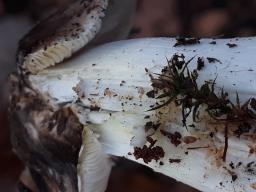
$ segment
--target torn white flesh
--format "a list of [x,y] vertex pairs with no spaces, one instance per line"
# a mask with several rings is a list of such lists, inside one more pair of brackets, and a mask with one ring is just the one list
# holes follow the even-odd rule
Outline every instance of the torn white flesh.
[[[176,41],[168,38],[153,38],[151,39],[141,39],[122,41],[104,45],[89,51],[80,57],[53,68],[46,69],[35,75],[30,75],[29,79],[33,88],[43,95],[47,99],[55,104],[68,103],[73,103],[74,109],[87,129],[91,130],[99,135],[99,141],[102,145],[104,153],[117,156],[122,156],[140,163],[145,164],[142,159],[137,159],[129,153],[133,153],[134,146],[142,146],[145,142],[146,136],[154,133],[151,137],[158,140],[155,146],[161,146],[166,154],[158,161],[153,160],[146,165],[157,171],[203,191],[211,192],[244,191],[252,192],[256,191],[256,164],[251,162],[256,160],[255,149],[255,133],[249,133],[238,138],[232,134],[235,127],[229,127],[229,143],[225,162],[222,161],[224,146],[224,126],[220,124],[212,124],[202,108],[200,112],[201,123],[194,123],[190,116],[187,120],[187,125],[195,124],[195,128],[188,126],[188,131],[182,124],[181,109],[172,104],[159,110],[147,111],[160,100],[148,97],[146,93],[152,90],[149,74],[158,73],[168,64],[165,58],[169,59],[176,53],[183,53],[187,61],[195,56],[188,66],[191,71],[197,68],[197,57],[204,57],[205,67],[199,71],[198,86],[202,85],[206,81],[213,80],[217,77],[215,86],[217,95],[222,88],[229,93],[230,100],[235,101],[237,91],[242,104],[249,99],[256,96],[256,55],[256,38],[244,38],[238,39],[216,40],[216,45],[209,44],[212,40],[208,39],[202,40],[200,44],[187,46],[173,47]],[[177,147],[166,137],[162,135],[159,130],[164,130],[170,133],[178,132],[182,135],[181,142]],[[156,133],[151,130],[145,132],[145,124],[151,121],[155,123],[161,123],[160,127]],[[206,57],[217,58],[220,62],[209,63]],[[194,142],[186,145],[188,137],[192,135]],[[169,163],[169,159],[179,159],[181,163]],[[238,46],[230,49],[226,43],[234,43]],[[90,111],[90,109],[101,109],[98,111]],[[202,149],[192,149],[198,147]],[[255,130],[255,124],[252,129]]]

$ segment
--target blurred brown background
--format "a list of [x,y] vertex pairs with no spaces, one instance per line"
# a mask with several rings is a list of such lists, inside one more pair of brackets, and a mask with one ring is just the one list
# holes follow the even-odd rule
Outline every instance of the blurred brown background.
[[[130,38],[160,36],[175,36],[179,35],[203,37],[218,37],[251,36],[256,34],[256,1],[252,0],[138,0],[138,6],[137,13],[134,19],[134,26],[131,32]],[[22,165],[11,151],[8,135],[8,127],[6,114],[7,106],[7,89],[6,82],[7,74],[14,69],[15,63],[15,54],[18,40],[31,28],[35,22],[45,17],[59,7],[61,7],[73,0],[0,0],[0,100],[0,191],[7,192],[15,192],[15,183],[22,167]],[[108,192],[156,192],[160,191],[165,192],[191,192],[196,191],[167,177],[154,173],[150,170],[138,165],[124,160],[120,160],[114,169],[111,177]]]

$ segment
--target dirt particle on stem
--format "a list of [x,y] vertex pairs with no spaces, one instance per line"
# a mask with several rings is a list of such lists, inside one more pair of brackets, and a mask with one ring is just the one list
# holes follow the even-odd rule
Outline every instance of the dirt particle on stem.
[[176,42],[174,46],[175,47],[183,45],[187,45],[200,44],[200,38],[189,38],[181,37],[177,37],[176,40]]
[[156,140],[151,139],[153,138],[148,137],[147,140],[150,144],[149,146],[145,145],[141,148],[137,147],[134,148],[134,157],[137,159],[143,159],[143,161],[147,164],[151,162],[153,160],[157,161],[162,158],[164,157],[165,153],[162,147],[158,146],[154,146],[156,142]]
[[211,57],[207,57],[208,62],[211,63],[215,63],[217,62],[221,64],[223,63],[219,60],[215,58]]
[[150,130],[151,129],[155,130],[155,131],[159,128],[161,124],[159,123],[156,124],[151,121],[149,123],[148,121],[145,125],[145,130],[146,132]]
[[203,57],[199,57],[197,61],[197,70],[199,70],[199,71],[203,69],[205,65],[204,66],[204,61]]
[[226,45],[230,48],[238,47],[237,46],[237,44],[233,43],[227,43]]
[[172,133],[162,130],[161,129],[161,133],[165,136],[169,138],[172,144],[173,144],[177,147],[178,146],[182,143],[181,140],[182,137],[180,133],[178,132]]
[[191,144],[196,142],[197,140],[197,138],[192,136],[186,136],[184,137],[183,138],[183,142],[187,144]]
[[169,161],[171,164],[174,163],[180,163],[181,161],[181,159],[169,159]]
[[153,90],[150,91],[145,94],[150,98],[155,98],[155,91]]

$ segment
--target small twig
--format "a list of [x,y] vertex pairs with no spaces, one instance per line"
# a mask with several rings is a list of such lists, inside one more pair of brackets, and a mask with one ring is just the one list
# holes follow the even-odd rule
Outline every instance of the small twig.
[[224,134],[225,140],[225,145],[222,158],[224,162],[226,162],[226,158],[228,147],[228,127],[226,124],[225,129],[225,136]]
[[203,146],[201,147],[191,147],[186,149],[189,150],[193,150],[202,149],[206,149],[210,147],[208,146]]

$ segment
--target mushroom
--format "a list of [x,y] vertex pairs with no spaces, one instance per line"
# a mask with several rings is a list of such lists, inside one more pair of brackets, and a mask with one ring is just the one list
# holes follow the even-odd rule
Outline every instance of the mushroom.
[[[219,39],[212,43],[212,39],[160,38],[149,38],[119,41],[102,45],[89,49],[79,55],[68,60],[62,61],[84,45],[70,49],[69,53],[54,51],[58,56],[48,57],[47,47],[54,45],[54,41],[63,46],[63,32],[58,34],[27,52],[22,43],[18,57],[19,73],[11,75],[12,89],[11,93],[10,112],[12,131],[12,142],[14,150],[27,167],[26,173],[31,176],[38,191],[91,191],[104,192],[112,164],[111,156],[123,157],[147,166],[157,171],[200,190],[210,192],[245,191],[252,192],[256,190],[255,135],[255,70],[254,57],[256,38]],[[91,1],[86,8],[99,1]],[[29,35],[25,39],[31,39],[34,35]],[[229,43],[238,45],[230,48]],[[32,63],[33,58],[37,58],[36,63]],[[67,41],[72,45],[72,38]],[[77,36],[82,37],[82,31]],[[46,50],[42,49],[46,43]],[[60,65],[54,65],[61,61]]]
[[[131,27],[131,19],[135,10],[136,0],[83,0],[76,1],[64,9],[57,12],[35,26],[20,42],[17,57],[17,73],[10,76],[13,89],[11,94],[10,115],[10,122],[12,129],[11,138],[14,150],[27,167],[22,175],[33,177],[35,191],[78,191],[77,167],[79,152],[82,142],[82,132],[83,126],[78,120],[75,114],[70,107],[53,106],[42,98],[40,93],[35,92],[31,86],[28,78],[30,74],[36,74],[40,71],[48,67],[53,66],[72,56],[75,57],[73,53],[78,51],[84,47],[89,48],[105,42],[122,39],[126,37]],[[22,189],[27,186],[23,186],[24,180],[20,184]]]

